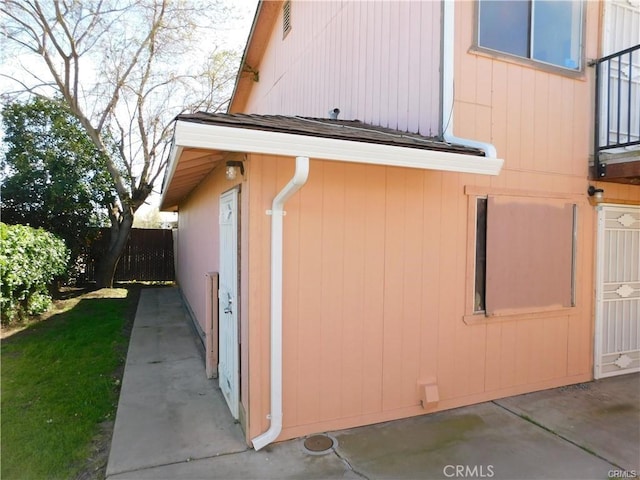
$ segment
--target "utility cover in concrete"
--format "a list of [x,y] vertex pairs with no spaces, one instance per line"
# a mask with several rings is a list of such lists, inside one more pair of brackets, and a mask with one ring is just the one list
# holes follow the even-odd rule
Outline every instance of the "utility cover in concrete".
[[304,440],[304,447],[312,452],[318,453],[327,451],[332,448],[334,443],[332,439],[326,435],[315,435],[308,438]]

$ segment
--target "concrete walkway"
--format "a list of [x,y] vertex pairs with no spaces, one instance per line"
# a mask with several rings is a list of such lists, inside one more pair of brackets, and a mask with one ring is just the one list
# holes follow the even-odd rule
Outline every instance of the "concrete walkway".
[[238,425],[234,424],[216,383],[206,379],[203,362],[177,289],[143,289],[131,338],[107,471],[109,480],[148,479],[400,479],[493,478],[498,479],[613,479],[615,471],[640,472],[640,376],[636,374],[535,393],[399,421],[329,433],[338,444],[325,455],[311,455],[304,450],[302,439],[278,443],[256,452],[248,448]]
[[[177,288],[159,288],[142,290],[131,335],[107,468],[107,478],[136,478],[136,471],[160,465],[167,465],[224,454],[241,452],[247,449],[240,427],[233,422],[217,384],[206,378],[203,361],[196,343],[196,339]],[[124,472],[130,472],[122,477],[112,477]]]

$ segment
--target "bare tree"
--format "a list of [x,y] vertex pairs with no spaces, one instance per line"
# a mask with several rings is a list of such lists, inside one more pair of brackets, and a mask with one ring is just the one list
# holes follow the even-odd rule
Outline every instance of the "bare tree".
[[[129,235],[136,210],[147,200],[165,167],[172,118],[181,113],[200,110],[216,111],[225,107],[235,72],[237,53],[216,49],[212,29],[227,12],[224,6],[214,1],[199,3],[195,0],[3,0],[1,8],[4,38],[2,48],[13,55],[12,64],[22,66],[2,75],[17,83],[15,93],[23,92],[64,101],[78,119],[97,148],[107,156],[107,166],[117,196],[108,206],[111,225],[110,247],[99,267],[98,287],[112,286],[116,267]],[[40,68],[34,67],[34,56],[40,61]]]

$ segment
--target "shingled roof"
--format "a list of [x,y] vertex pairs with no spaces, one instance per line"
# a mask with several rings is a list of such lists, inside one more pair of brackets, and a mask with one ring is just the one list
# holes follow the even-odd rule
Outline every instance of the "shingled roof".
[[293,157],[302,156],[320,160],[347,162],[492,175],[497,175],[502,167],[503,160],[486,156],[481,149],[447,143],[437,138],[370,125],[357,120],[340,120],[278,115],[222,114],[200,112],[177,116],[173,142],[164,183],[161,209],[175,209],[179,204],[216,166],[238,154],[252,153]]
[[322,118],[274,115],[236,114],[222,114],[200,112],[196,113],[179,115],[175,120],[232,127],[326,138],[420,149],[459,153],[467,155],[484,156],[484,152],[479,149],[446,143],[434,137],[428,137],[415,133],[410,133],[372,125],[356,120],[337,120]]

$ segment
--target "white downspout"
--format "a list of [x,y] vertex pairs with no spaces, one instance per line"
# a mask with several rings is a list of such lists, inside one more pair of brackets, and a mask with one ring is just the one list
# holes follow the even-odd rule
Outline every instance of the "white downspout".
[[442,61],[442,117],[443,139],[449,143],[478,148],[484,151],[486,157],[497,158],[497,151],[493,144],[488,143],[465,138],[456,137],[453,133],[454,129],[453,106],[454,108],[454,68],[455,14],[454,10],[455,6],[455,0],[444,0],[443,4]]
[[267,431],[252,439],[253,447],[258,451],[275,440],[280,434],[282,427],[282,309],[283,230],[284,203],[306,183],[309,172],[309,157],[296,157],[296,165],[294,175],[286,186],[277,194],[272,203],[272,209],[266,213],[271,215],[271,307],[270,320],[271,324],[270,343],[271,356],[270,363],[270,426]]

